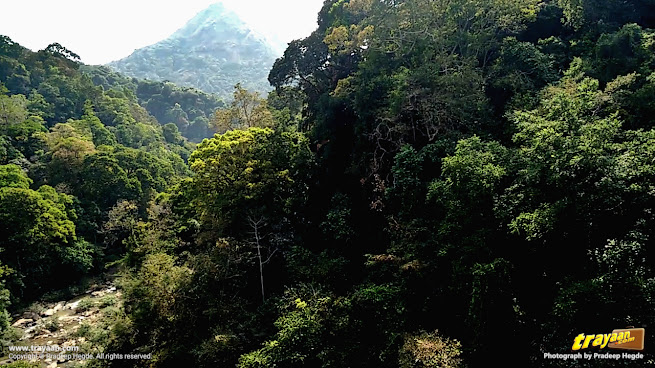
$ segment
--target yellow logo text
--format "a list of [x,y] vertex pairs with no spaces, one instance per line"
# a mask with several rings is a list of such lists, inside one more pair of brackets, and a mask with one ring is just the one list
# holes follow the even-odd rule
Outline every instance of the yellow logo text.
[[609,343],[613,343],[616,345],[620,345],[629,343],[635,341],[635,337],[631,337],[630,331],[624,331],[624,332],[605,334],[588,335],[580,334],[576,336],[573,343],[572,350],[576,351],[582,349],[586,349],[591,345],[593,347],[598,347],[601,349],[605,348]]

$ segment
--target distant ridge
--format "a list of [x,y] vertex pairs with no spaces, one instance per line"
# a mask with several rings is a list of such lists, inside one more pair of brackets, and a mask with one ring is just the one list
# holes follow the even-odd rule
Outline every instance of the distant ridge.
[[215,93],[224,98],[230,98],[235,84],[240,83],[248,89],[263,92],[271,89],[267,79],[268,73],[277,56],[274,46],[263,36],[254,31],[232,11],[228,9],[221,3],[216,3],[203,10],[168,38],[157,43],[134,51],[130,56],[107,64],[113,69],[129,76],[160,81],[167,80],[183,86],[194,87],[209,93]]

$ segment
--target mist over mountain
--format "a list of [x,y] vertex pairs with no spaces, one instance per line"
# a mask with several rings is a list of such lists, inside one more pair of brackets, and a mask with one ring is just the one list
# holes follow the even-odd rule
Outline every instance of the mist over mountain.
[[180,85],[192,87],[227,98],[232,94],[234,85],[239,82],[248,89],[263,92],[271,89],[267,79],[268,73],[278,53],[279,46],[251,29],[237,14],[217,3],[200,12],[183,27],[166,39],[155,44],[134,51],[130,56],[107,64],[113,69],[129,76],[160,81],[168,80]]

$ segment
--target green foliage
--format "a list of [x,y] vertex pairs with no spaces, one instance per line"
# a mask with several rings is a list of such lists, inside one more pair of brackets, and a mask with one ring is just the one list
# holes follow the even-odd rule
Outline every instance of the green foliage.
[[90,199],[97,203],[101,208],[105,209],[109,208],[120,199],[131,200],[138,199],[142,194],[142,189],[140,183],[137,178],[133,176],[129,176],[125,169],[121,167],[117,158],[113,155],[106,153],[100,153],[100,154],[88,156],[84,161],[83,168],[80,173],[80,177],[82,182],[81,191],[84,198]]
[[194,182],[203,215],[215,226],[226,234],[238,233],[238,229],[242,229],[248,216],[254,217],[263,216],[276,221],[282,221],[284,216],[290,217],[303,203],[308,189],[307,182],[313,162],[306,137],[299,133],[277,133],[269,129],[251,128],[247,130],[232,130],[200,144],[189,160],[191,168],[195,173]]
[[[117,125],[113,122],[120,115],[124,117],[129,114],[136,115],[134,119],[138,121],[151,120],[153,116],[161,125],[171,123],[175,124],[184,136],[195,142],[211,136],[207,129],[206,123],[216,109],[223,106],[222,100],[217,97],[189,87],[180,87],[170,82],[159,82],[129,78],[117,73],[106,67],[82,66],[83,72],[90,77],[94,84],[103,88],[113,97],[107,96],[96,102],[99,106],[98,111],[102,121],[109,125]],[[142,108],[125,103],[125,99],[137,102]]]
[[496,60],[491,72],[492,80],[492,86],[497,89],[506,93],[511,92],[512,94],[521,93],[530,93],[545,86],[545,85],[554,81],[559,77],[555,65],[556,61],[555,56],[544,53],[539,46],[543,49],[543,45],[536,45],[532,43],[519,41],[514,37],[509,37],[504,40],[500,50],[500,55]]
[[117,299],[115,295],[106,295],[101,298],[98,302],[98,307],[101,308],[112,307],[116,305],[117,303]]
[[[120,199],[139,201],[140,211],[144,212],[148,201],[174,181],[178,175],[183,176],[190,174],[184,162],[190,154],[191,145],[179,136],[170,142],[166,141],[162,126],[141,106],[129,79],[119,76],[107,75],[113,85],[109,88],[95,87],[90,77],[94,79],[93,68],[83,68],[90,76],[81,72],[73,53],[57,44],[37,53],[33,53],[3,39],[7,49],[17,48],[22,51],[3,55],[3,61],[14,66],[0,70],[0,82],[15,81],[11,74],[20,69],[26,73],[25,83],[18,85],[10,83],[2,93],[6,114],[0,142],[1,163],[17,163],[27,172],[37,188],[45,184],[77,197],[76,209],[82,216],[76,222],[81,235],[96,241],[96,231],[100,226],[107,211]],[[77,242],[76,257],[91,252],[90,248]],[[174,92],[181,90],[176,87],[169,87]]]
[[628,2],[611,0],[558,0],[557,3],[563,10],[564,18],[567,24],[577,29],[581,29],[598,27],[602,30],[607,29],[611,29],[626,23],[639,22],[652,26],[652,19],[647,14],[653,11],[655,4],[648,0],[640,0]]
[[0,93],[0,131],[4,132],[11,126],[20,123],[27,118],[28,111],[27,110],[27,101],[24,95],[16,95],[8,96],[3,93]]
[[239,367],[255,367],[284,366],[290,367],[313,366],[328,366],[332,364],[338,364],[347,352],[338,350],[329,343],[335,342],[327,336],[331,333],[338,334],[347,326],[348,320],[341,316],[341,310],[347,306],[346,301],[323,295],[315,295],[308,299],[303,299],[299,297],[292,299],[293,291],[287,294],[284,307],[285,312],[275,323],[278,330],[273,340],[265,342],[262,348],[242,356],[239,360]]
[[[362,287],[355,293],[347,297],[338,297],[324,291],[312,284],[301,284],[297,287],[287,290],[280,303],[281,315],[275,322],[277,330],[273,338],[263,343],[261,348],[240,357],[239,367],[263,367],[281,365],[292,367],[311,366],[323,367],[332,366],[344,366],[355,360],[363,366],[396,366],[398,344],[396,330],[401,323],[397,313],[402,313],[398,288],[390,285],[371,285]],[[380,343],[384,347],[380,353]]]
[[11,138],[13,146],[26,158],[30,158],[41,153],[41,152],[47,148],[43,138],[43,134],[48,130],[44,127],[45,123],[42,118],[35,116],[30,116],[28,119],[18,124],[10,126],[7,131],[7,136]]
[[[309,37],[291,42],[268,76],[277,89],[264,100],[237,85],[234,103],[227,107],[195,90],[126,78],[102,68],[81,67],[89,76],[80,75],[74,56],[56,47],[36,54],[0,37],[0,74],[8,117],[0,136],[0,262],[0,330],[9,331],[6,310],[50,287],[97,267],[103,254],[121,268],[122,300],[101,299],[101,326],[82,325],[80,332],[97,351],[152,352],[148,366],[335,367],[454,367],[508,364],[507,355],[497,354],[513,342],[510,365],[544,367],[568,365],[538,358],[546,345],[553,353],[570,351],[571,339],[582,331],[607,331],[624,326],[652,326],[655,290],[651,251],[655,237],[655,70],[652,5],[649,1],[409,1],[328,0],[320,11],[318,28]],[[216,110],[221,133],[193,147],[184,137],[200,140],[211,133],[209,118]],[[596,361],[581,366],[626,366],[632,362]]]
[[239,129],[245,129],[254,127],[269,128],[273,127],[273,117],[267,106],[267,101],[260,98],[257,92],[252,93],[245,90],[240,84],[236,84],[233,99],[228,108],[217,110],[215,114],[212,122],[217,131],[222,133],[228,130]]
[[316,254],[305,248],[299,246],[295,246],[285,253],[285,257],[289,271],[291,274],[291,278],[294,282],[321,283],[327,285],[338,285],[342,283],[348,261],[342,257],[336,257],[327,250],[320,253]]
[[91,270],[94,266],[95,262],[99,257],[100,255],[97,248],[89,242],[83,239],[78,240],[70,246],[61,249],[61,257],[63,265],[70,267],[69,269],[80,274],[83,274]]
[[96,306],[96,302],[90,298],[87,298],[80,300],[77,306],[76,310],[80,311],[81,312],[87,311]]
[[[86,351],[90,354],[95,355],[99,353],[106,353],[112,350],[107,350],[126,342],[126,333],[131,332],[132,328],[132,323],[122,310],[112,307],[107,307],[100,311],[100,318],[92,324],[86,321],[81,324],[74,334],[74,336],[85,338],[80,341],[80,349]],[[103,360],[89,360],[86,366],[99,366],[88,364],[99,364],[104,367]]]
[[2,234],[1,241],[3,248],[0,258],[4,264],[15,270],[9,279],[9,289],[16,295],[33,295],[40,290],[68,280],[89,269],[92,264],[93,247],[88,243],[76,238],[74,221],[76,217],[71,198],[65,194],[58,193],[50,187],[43,186],[37,191],[25,188],[9,187],[0,188]]
[[164,139],[169,143],[174,144],[178,144],[182,142],[183,141],[178,129],[176,125],[172,123],[168,123],[162,127],[163,131]]
[[150,319],[152,324],[158,321],[152,321],[151,317],[155,316],[162,322],[173,322],[177,316],[173,312],[173,308],[175,300],[172,295],[188,281],[190,273],[189,269],[185,267],[176,266],[174,258],[168,255],[159,253],[148,255],[144,261],[140,271],[140,275],[135,279],[126,281],[126,300],[137,303],[134,307],[138,310],[135,322],[139,323],[139,319]]
[[342,194],[337,194],[332,198],[331,209],[327,214],[326,219],[321,225],[322,230],[327,238],[332,239],[338,243],[347,244],[354,235],[354,230],[350,224],[352,221],[351,206],[346,196]]
[[6,187],[28,189],[33,182],[23,171],[19,166],[15,165],[2,165],[0,168],[0,188]]
[[115,332],[116,340],[111,342],[114,348],[129,348],[131,343],[127,339],[139,341],[152,352],[156,360],[163,363],[173,361],[181,355],[188,356],[189,351],[184,349],[189,347],[179,332],[183,325],[189,326],[188,315],[184,312],[184,303],[189,302],[178,298],[180,294],[185,293],[192,284],[192,270],[185,266],[177,266],[175,257],[162,253],[153,253],[147,255],[136,273],[125,276],[121,283],[125,308],[128,318],[128,322],[120,320],[121,328]]
[[[492,192],[500,181],[506,174],[506,170],[502,166],[502,161],[506,153],[503,147],[495,143],[484,143],[476,136],[471,138],[458,142],[455,155],[444,158],[443,163],[443,175],[446,179],[444,185],[454,192],[460,192],[468,196],[482,196]],[[433,196],[433,192],[428,195]]]
[[3,348],[6,344],[5,343],[6,338],[11,334],[10,319],[10,315],[7,309],[11,306],[10,297],[10,293],[8,289],[6,289],[6,283],[5,281],[10,271],[6,266],[0,264],[0,343]]

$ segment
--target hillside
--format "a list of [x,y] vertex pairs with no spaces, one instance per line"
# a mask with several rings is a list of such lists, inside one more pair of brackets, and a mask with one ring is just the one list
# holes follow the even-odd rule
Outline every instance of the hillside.
[[210,126],[210,121],[215,111],[224,106],[223,101],[215,95],[206,93],[194,88],[178,86],[171,82],[159,82],[127,77],[104,66],[95,66],[83,65],[79,68],[97,86],[101,86],[104,90],[127,91],[151,115],[162,125],[170,123],[175,124],[181,135],[193,142],[199,142],[206,138],[211,137],[214,133]]
[[[316,29],[306,38],[293,41],[271,68],[269,81],[276,89],[265,98],[236,86],[232,100],[212,113],[211,128],[218,133],[194,145],[179,135],[185,117],[212,99],[166,82],[139,82],[103,68],[85,68],[73,52],[56,43],[34,53],[0,36],[0,363],[12,368],[112,368],[227,367],[250,368],[473,368],[477,367],[592,368],[655,367],[654,336],[646,333],[643,346],[630,351],[655,321],[655,20],[655,4],[649,0],[484,0],[325,0]],[[79,344],[81,353],[129,354],[130,358],[24,362],[7,352],[44,343]],[[148,112],[160,101],[167,103],[161,122]]]
[[[0,35],[0,245],[2,249],[0,259],[0,310],[10,303],[16,306],[58,286],[77,280],[83,275],[103,269],[102,261],[120,256],[124,248],[120,240],[112,245],[98,239],[111,210],[120,201],[131,201],[130,209],[144,212],[157,193],[191,174],[185,162],[194,146],[181,137],[174,124],[162,125],[140,105],[130,90],[107,90],[94,86],[88,75],[82,73],[76,55],[57,43],[37,52],[33,52]],[[0,331],[5,326],[0,315]]]
[[267,80],[268,73],[276,57],[274,49],[263,36],[254,32],[233,12],[219,3],[212,5],[199,13],[184,26],[168,38],[150,46],[134,51],[129,57],[107,64],[113,69],[129,76],[159,81],[170,81],[183,86],[194,87],[210,93],[215,93],[224,98],[231,96],[235,84],[240,83],[248,89],[264,92],[271,89]]

